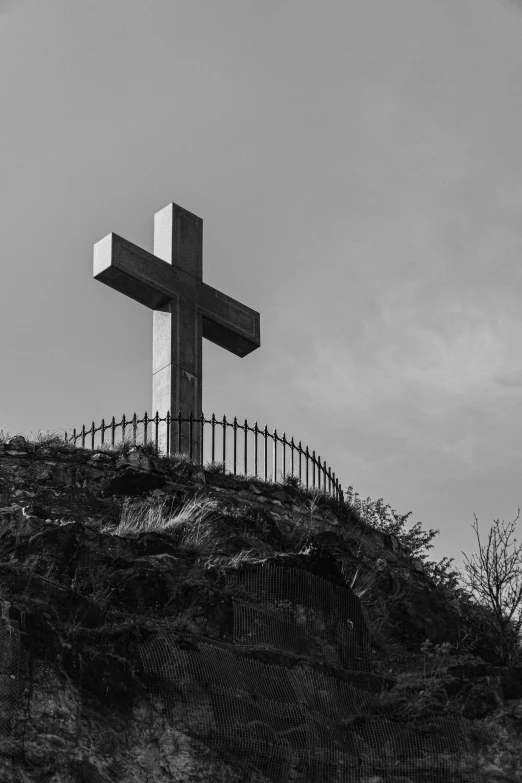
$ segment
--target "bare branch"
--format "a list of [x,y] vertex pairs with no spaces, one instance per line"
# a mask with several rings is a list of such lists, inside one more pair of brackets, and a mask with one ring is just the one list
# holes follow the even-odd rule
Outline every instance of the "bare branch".
[[[520,512],[519,506],[517,517],[508,525],[507,529],[501,528],[499,520],[495,520],[489,533],[487,545],[482,545],[478,528],[478,520],[475,514],[475,529],[479,545],[479,553],[476,561],[474,555],[470,561],[466,554],[462,552],[466,560],[465,569],[469,578],[464,580],[470,591],[486,602],[493,611],[494,619],[485,616],[487,624],[499,634],[501,658],[510,661],[519,649],[519,632],[522,626],[522,565],[521,547],[517,547],[517,538],[512,542],[515,547],[513,554],[507,552]],[[507,636],[510,630],[516,633],[516,649],[506,649]]]

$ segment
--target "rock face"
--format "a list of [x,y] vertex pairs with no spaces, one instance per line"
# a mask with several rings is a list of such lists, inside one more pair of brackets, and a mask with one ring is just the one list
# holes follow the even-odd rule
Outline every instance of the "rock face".
[[[186,462],[156,458],[138,448],[125,455],[29,443],[19,436],[0,445],[0,779],[4,783],[192,783],[196,781],[358,783],[522,780],[522,669],[499,667],[495,645],[477,609],[433,583],[397,539],[365,524],[352,507],[295,488],[205,471]],[[352,579],[358,568],[364,583]]]

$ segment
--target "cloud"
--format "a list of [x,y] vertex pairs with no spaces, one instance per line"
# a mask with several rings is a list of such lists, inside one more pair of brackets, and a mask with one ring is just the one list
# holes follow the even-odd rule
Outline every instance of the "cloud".
[[20,0],[0,0],[0,13],[4,12],[8,10],[16,5],[20,5]]

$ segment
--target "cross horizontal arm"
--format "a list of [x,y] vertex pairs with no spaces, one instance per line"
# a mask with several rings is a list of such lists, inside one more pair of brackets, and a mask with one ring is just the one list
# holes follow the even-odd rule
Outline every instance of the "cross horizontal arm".
[[174,295],[178,294],[193,300],[195,280],[191,275],[166,262],[147,251],[112,232],[94,245],[93,277],[151,309],[156,309],[167,303]]
[[153,310],[157,310],[174,298],[187,302],[192,301],[202,317],[202,336],[240,357],[244,357],[260,346],[260,314],[225,294],[202,282],[176,265],[170,264],[147,251],[115,234],[111,233],[94,245],[93,277]]
[[229,296],[208,285],[203,283],[198,291],[198,309],[202,315],[202,333],[205,338],[224,348],[238,356],[244,357],[260,346],[260,314]]

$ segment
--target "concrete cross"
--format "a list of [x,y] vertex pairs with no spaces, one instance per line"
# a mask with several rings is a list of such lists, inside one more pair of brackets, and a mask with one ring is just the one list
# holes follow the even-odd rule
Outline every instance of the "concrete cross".
[[[168,409],[174,417],[180,409],[183,417],[188,417],[191,411],[195,417],[201,416],[202,406],[202,336],[242,358],[260,346],[260,314],[202,281],[202,254],[203,222],[201,218],[172,203],[154,215],[154,250],[153,255],[112,232],[94,245],[93,277],[153,310],[153,373],[152,414],[164,417]],[[202,462],[200,427],[193,427],[193,458]],[[188,423],[182,426],[182,452],[189,453]],[[171,427],[171,452],[178,449],[176,422]],[[166,433],[164,426],[159,447],[165,451]]]

